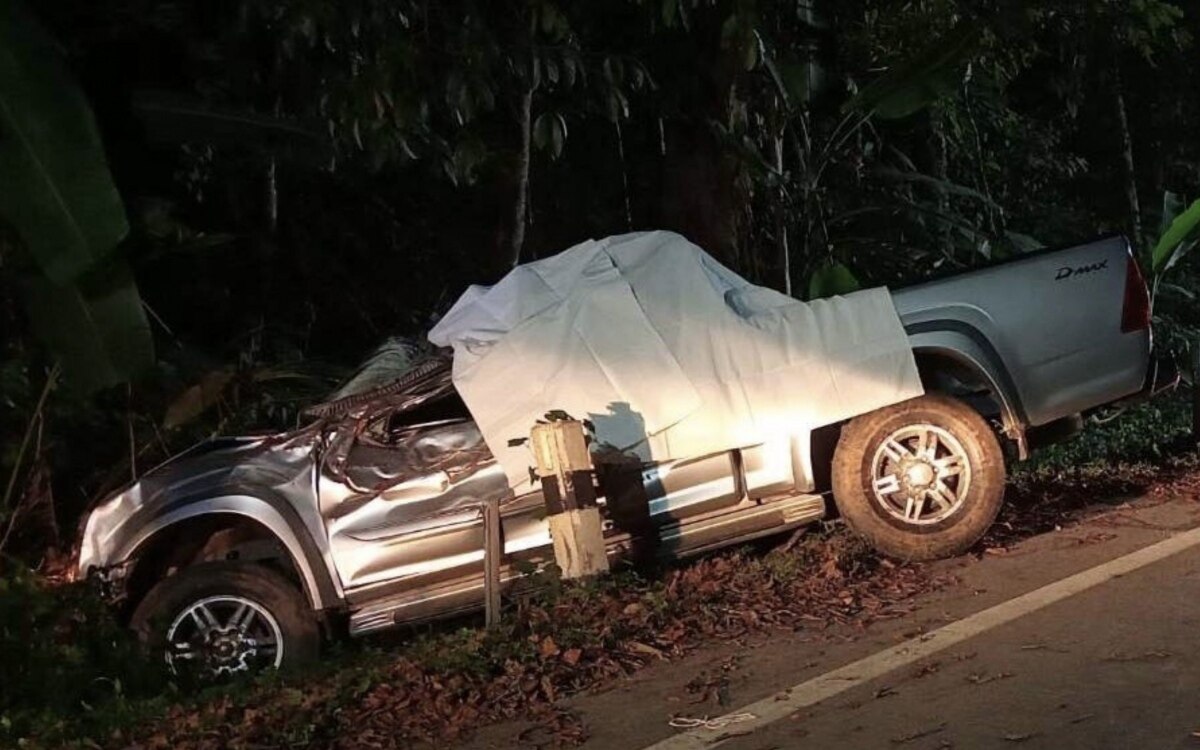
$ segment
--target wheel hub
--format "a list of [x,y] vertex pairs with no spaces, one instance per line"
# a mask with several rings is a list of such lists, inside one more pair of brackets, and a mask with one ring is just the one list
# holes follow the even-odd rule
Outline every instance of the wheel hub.
[[926,461],[920,461],[910,465],[905,471],[905,476],[909,487],[913,489],[922,489],[926,488],[932,484],[936,475],[936,471],[930,463]]
[[205,662],[214,673],[225,674],[249,670],[252,659],[257,652],[255,639],[246,636],[243,631],[236,629],[213,629],[205,634],[204,641],[200,648]]
[[916,424],[899,428],[886,437],[875,452],[872,462],[873,494],[878,504],[891,516],[907,524],[925,525],[939,522],[958,512],[970,487],[971,473],[967,454],[961,443],[947,429],[931,424]]
[[282,633],[274,616],[257,602],[238,596],[217,596],[202,599],[184,607],[168,630],[166,660],[172,671],[199,671],[203,676],[214,677],[280,666],[282,659]]

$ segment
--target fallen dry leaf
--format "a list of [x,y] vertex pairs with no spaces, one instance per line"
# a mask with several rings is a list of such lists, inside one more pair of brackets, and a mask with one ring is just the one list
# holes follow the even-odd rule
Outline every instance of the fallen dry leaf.
[[991,675],[987,675],[983,673],[973,673],[967,676],[966,680],[976,685],[985,684],[996,681],[1013,677],[1014,673],[1004,672]]
[[625,645],[631,651],[648,655],[653,656],[659,659],[666,659],[665,655],[661,650],[647,644],[636,641],[631,641]]
[[1130,655],[1119,652],[1113,653],[1105,657],[1102,661],[1113,662],[1130,662],[1149,661],[1165,659],[1171,656],[1171,652],[1160,650],[1153,650],[1137,654]]
[[947,722],[942,722],[934,727],[915,731],[907,735],[890,739],[891,743],[897,745],[905,744],[943,731],[947,727]]

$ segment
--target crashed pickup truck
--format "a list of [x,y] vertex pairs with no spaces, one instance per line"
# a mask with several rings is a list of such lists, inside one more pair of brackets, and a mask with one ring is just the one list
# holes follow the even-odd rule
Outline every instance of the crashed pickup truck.
[[173,669],[215,675],[292,665],[314,657],[325,634],[359,634],[482,608],[484,536],[481,502],[501,497],[504,586],[553,557],[544,501],[528,473],[528,448],[513,445],[540,414],[560,408],[595,425],[592,446],[608,551],[613,558],[682,557],[808,524],[835,513],[885,555],[926,560],[960,553],[977,541],[996,517],[1003,499],[1007,458],[1022,459],[1040,444],[1072,434],[1086,412],[1155,390],[1168,379],[1151,362],[1150,298],[1126,239],[1114,236],[1070,248],[1044,251],[909,287],[804,303],[746,283],[677,235],[659,232],[612,238],[515,270],[496,287],[471,289],[430,335],[442,347],[389,384],[314,406],[309,424],[285,434],[209,440],[157,467],[94,508],[81,531],[79,572],[97,581],[121,612]]

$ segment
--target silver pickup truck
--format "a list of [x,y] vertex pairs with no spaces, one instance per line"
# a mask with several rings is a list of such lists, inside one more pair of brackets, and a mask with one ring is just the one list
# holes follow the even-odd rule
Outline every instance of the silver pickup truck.
[[[483,498],[501,495],[505,584],[518,583],[522,571],[553,558],[541,493],[514,494],[450,381],[449,359],[438,355],[389,386],[315,407],[311,424],[287,434],[208,441],[158,467],[93,509],[83,528],[78,569],[98,582],[134,626],[174,669],[214,675],[295,664],[315,656],[323,634],[347,630],[354,635],[482,607]],[[1004,498],[1005,456],[1024,458],[1038,443],[1068,434],[1081,424],[1080,414],[1154,388],[1148,290],[1125,238],[1113,237],[1070,248],[1046,251],[892,292],[925,385],[926,396],[884,408],[781,445],[755,445],[669,463],[605,465],[597,472],[609,549],[614,557],[687,555],[808,524],[835,512],[882,552],[907,560],[957,555],[975,543],[992,523]]]

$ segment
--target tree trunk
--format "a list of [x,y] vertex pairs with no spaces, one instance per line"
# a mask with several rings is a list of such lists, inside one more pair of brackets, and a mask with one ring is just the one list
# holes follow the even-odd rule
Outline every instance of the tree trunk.
[[626,228],[627,232],[632,230],[632,216],[631,203],[629,189],[628,170],[626,160],[623,135],[619,117],[614,117],[613,121],[618,149],[618,154],[621,171],[624,206]]
[[[775,209],[776,229],[777,240],[782,263],[784,280],[784,293],[789,296],[793,295],[792,284],[791,256],[789,247],[787,223],[789,218],[787,210],[787,195],[785,187],[781,184],[778,190]],[[781,126],[774,139],[775,163],[776,169],[781,175],[784,170],[784,134]]]
[[972,102],[971,89],[972,76],[968,65],[968,76],[961,87],[969,123],[973,136],[975,148],[976,165],[978,177],[977,189],[985,196],[987,202],[985,207],[989,230],[993,236],[999,235],[1002,221],[1002,214],[998,217],[999,210],[995,204],[987,175],[986,158],[982,136],[975,114]]
[[736,185],[737,167],[704,125],[688,122],[668,123],[667,153],[662,166],[658,223],[663,228],[678,232],[711,254],[724,264],[737,268],[737,214],[739,203]]
[[1113,88],[1114,96],[1114,105],[1121,142],[1122,160],[1125,182],[1125,195],[1129,217],[1129,228],[1131,232],[1131,239],[1135,246],[1140,246],[1143,240],[1139,197],[1137,185],[1133,149],[1133,142],[1128,120],[1126,104],[1124,96],[1121,72],[1119,66],[1114,66],[1115,79]]
[[528,213],[531,152],[531,114],[533,90],[529,87],[521,93],[514,115],[517,127],[510,157],[504,159],[489,190],[489,201],[494,207],[489,213],[494,224],[494,249],[492,257],[482,265],[488,278],[495,280],[520,263],[526,234],[526,222]]
[[[940,113],[929,111],[930,140],[929,145],[932,163],[932,173],[940,182],[933,187],[934,197],[939,215],[948,216],[950,212],[950,197],[945,185],[949,180],[949,163],[946,133]],[[953,254],[949,224],[942,221],[937,230],[937,241],[941,250],[949,255]]]
[[266,203],[267,229],[270,234],[274,235],[278,226],[278,198],[277,169],[275,157],[270,157],[266,173],[266,192],[265,199]]
[[518,111],[518,123],[520,130],[520,144],[515,166],[515,192],[513,200],[510,230],[508,236],[508,267],[514,267],[520,263],[525,235],[529,188],[529,177],[531,158],[531,119],[533,88],[528,88],[523,92]]
[[728,123],[736,103],[735,86],[738,77],[744,70],[744,56],[738,45],[716,45],[729,15],[722,9],[702,3],[691,16],[690,43],[695,44],[692,53],[702,63],[695,73],[697,85],[681,108],[691,114],[688,118],[677,117],[667,121],[666,153],[662,162],[658,222],[661,227],[679,232],[727,265],[740,270],[739,227],[748,201],[739,180],[742,168],[736,156],[729,151],[709,127],[710,122]]

